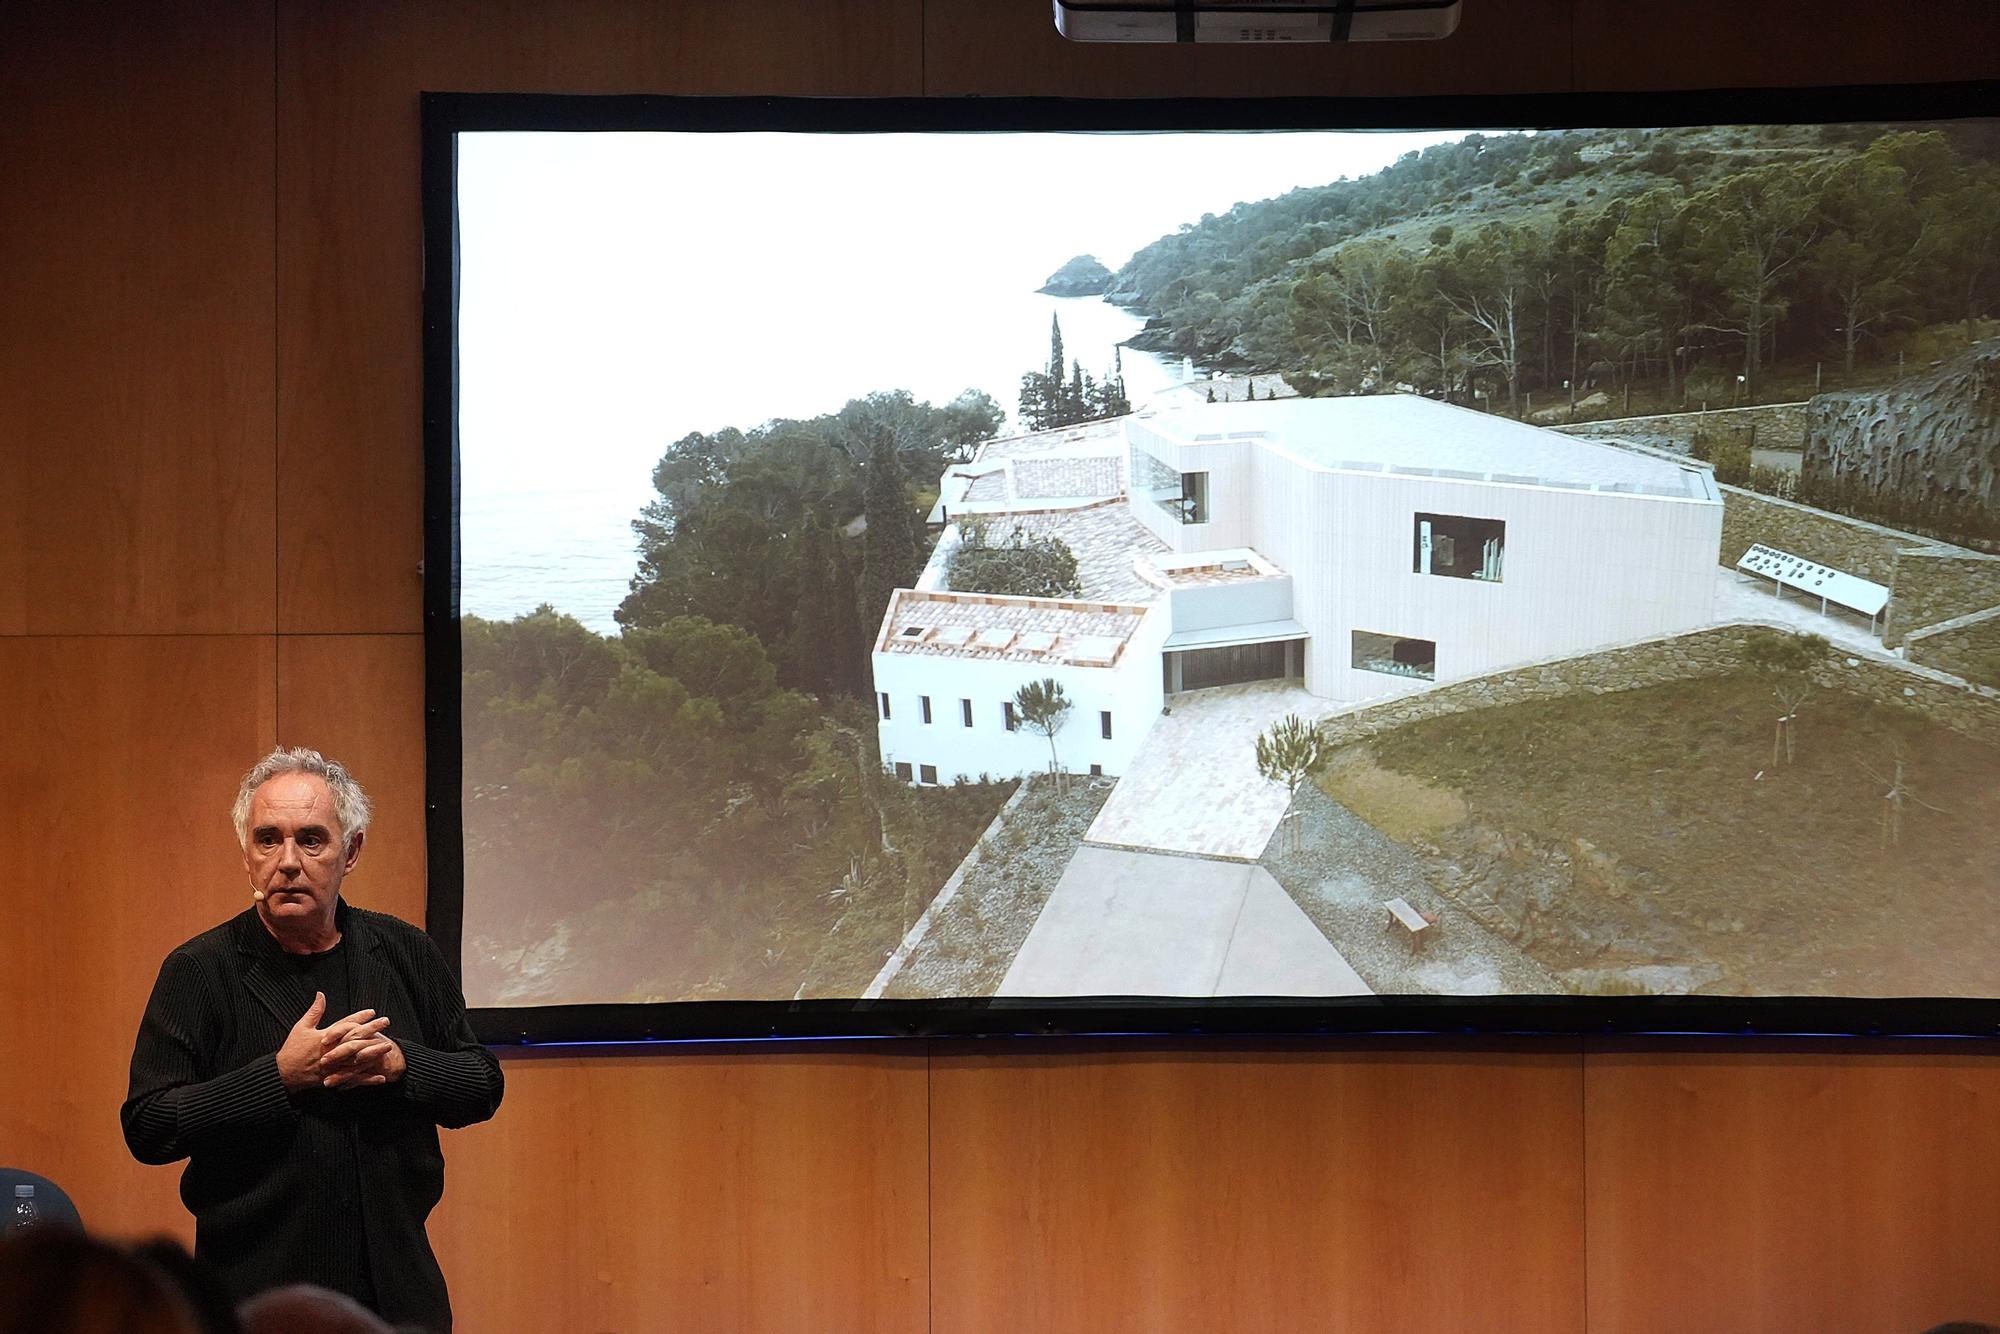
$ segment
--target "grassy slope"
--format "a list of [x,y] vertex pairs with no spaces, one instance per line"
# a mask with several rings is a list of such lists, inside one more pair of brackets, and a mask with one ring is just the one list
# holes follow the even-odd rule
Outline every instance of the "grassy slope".
[[[1391,792],[1370,820],[1430,848],[1440,861],[1463,856],[1477,830],[1499,831],[1514,843],[1571,849],[1582,838],[1615,860],[1629,884],[1628,909],[1655,913],[1690,942],[1697,960],[1722,969],[1715,989],[1772,994],[2000,994],[2000,756],[2000,752],[1905,712],[1822,691],[1811,698],[1799,718],[1795,764],[1771,764],[1776,703],[1768,680],[1744,676],[1491,709],[1410,725],[1371,742],[1379,764],[1463,801],[1467,818],[1440,825],[1435,794],[1408,820]],[[1901,842],[1885,848],[1881,836],[1884,781],[1900,745],[1918,804],[1908,805]],[[1553,967],[1584,965],[1553,939],[1540,949]]]

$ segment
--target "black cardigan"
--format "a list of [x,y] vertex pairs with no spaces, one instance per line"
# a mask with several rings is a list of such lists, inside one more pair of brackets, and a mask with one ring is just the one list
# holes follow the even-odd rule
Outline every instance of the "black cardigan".
[[374,1304],[388,1320],[450,1329],[446,1284],[425,1235],[425,1219],[442,1194],[443,1164],[436,1126],[458,1127],[490,1118],[501,1100],[503,1081],[498,1063],[469,1030],[462,995],[435,944],[415,926],[340,902],[335,916],[350,958],[354,1005],[386,1014],[408,1064],[402,1080],[379,1087],[288,1092],[278,1074],[275,1053],[312,999],[252,908],[189,941],[167,956],[149,1000],[135,1046],[122,1118],[126,1142],[139,1161],[161,1165],[188,1156],[180,1194],[197,1221],[197,1256],[217,1266],[240,1297],[283,1283],[309,1282],[352,1294],[372,1280]]

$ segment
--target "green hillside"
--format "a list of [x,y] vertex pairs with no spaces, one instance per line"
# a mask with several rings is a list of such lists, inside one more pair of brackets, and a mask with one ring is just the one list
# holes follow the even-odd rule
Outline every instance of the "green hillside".
[[1480,134],[1406,155],[1383,171],[1209,214],[1140,250],[1115,276],[1106,297],[1151,318],[1135,345],[1220,365],[1281,372],[1309,391],[1350,392],[1398,382],[1458,400],[1481,394],[1496,406],[1561,391],[1564,382],[1647,386],[1669,400],[1695,392],[1755,398],[1770,366],[1816,357],[1847,369],[1876,355],[1893,332],[1992,314],[2000,292],[2000,137],[1991,121],[1953,125],[1760,127]]

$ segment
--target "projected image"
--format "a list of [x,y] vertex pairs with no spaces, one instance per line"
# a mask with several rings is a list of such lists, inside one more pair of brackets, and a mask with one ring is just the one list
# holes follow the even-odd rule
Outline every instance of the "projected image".
[[461,133],[456,150],[465,985],[471,1005],[941,997],[2000,996],[2000,130],[1993,121],[1926,124],[1394,133]]

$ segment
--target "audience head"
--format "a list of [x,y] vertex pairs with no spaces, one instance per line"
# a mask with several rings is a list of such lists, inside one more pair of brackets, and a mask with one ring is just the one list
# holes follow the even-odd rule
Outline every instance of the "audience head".
[[134,1255],[158,1267],[175,1286],[188,1306],[202,1334],[240,1334],[241,1328],[236,1316],[234,1296],[214,1268],[197,1261],[177,1240],[161,1237],[141,1244],[134,1249]]
[[12,1233],[0,1242],[0,1334],[207,1334],[171,1278],[158,1265],[118,1247],[68,1229],[34,1228]]
[[312,1285],[295,1285],[269,1290],[245,1301],[238,1309],[245,1334],[394,1334],[392,1327],[348,1297]]

